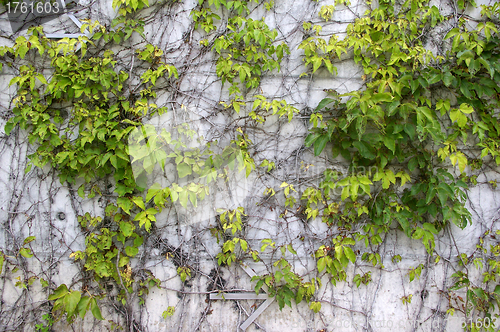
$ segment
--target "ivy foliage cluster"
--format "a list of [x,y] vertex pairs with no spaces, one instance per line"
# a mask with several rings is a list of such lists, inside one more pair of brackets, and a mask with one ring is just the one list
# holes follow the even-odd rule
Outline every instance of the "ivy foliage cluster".
[[[350,163],[348,175],[327,169],[319,189],[309,187],[301,197],[307,203],[306,215],[312,218],[319,216],[327,223],[339,227],[340,236],[354,244],[353,234],[357,240],[364,240],[366,247],[371,248],[381,245],[383,237],[395,223],[408,237],[422,241],[429,255],[434,254],[436,236],[453,224],[462,229],[472,222],[470,213],[465,206],[469,180],[465,168],[480,169],[489,163],[498,166],[497,151],[499,135],[498,116],[500,84],[498,18],[500,6],[481,6],[484,20],[472,28],[464,17],[444,16],[436,6],[431,6],[425,1],[407,1],[400,5],[392,1],[380,1],[378,7],[370,11],[347,27],[347,36],[341,40],[333,36],[328,40],[318,36],[309,37],[299,46],[305,51],[305,63],[311,66],[313,73],[324,66],[330,73],[336,72],[332,63],[351,51],[355,62],[363,68],[364,89],[341,94],[334,90],[328,91],[329,96],[321,101],[311,116],[312,129],[305,142],[318,155],[328,147],[332,158],[339,156]],[[328,269],[333,282],[345,279],[345,267],[349,260],[355,262],[356,256],[346,251],[334,240],[335,250],[329,255],[324,247],[317,251],[318,270]],[[465,305],[460,308],[467,318],[471,313],[470,303],[477,300],[477,292],[483,300],[498,304],[499,288],[498,275],[492,285],[486,277],[480,291],[468,291]],[[431,51],[421,36],[441,27],[442,40],[437,51]],[[362,260],[381,265],[380,257],[373,253],[363,253]],[[480,314],[492,320],[493,306],[479,308]],[[458,7],[462,13],[475,3],[459,2]],[[330,16],[322,9],[319,15],[327,21]],[[458,168],[459,177],[454,175],[454,167]],[[493,264],[494,258],[490,256],[489,262]],[[450,291],[460,288],[451,286]]]
[[[362,260],[375,269],[384,269],[379,250],[389,233],[399,229],[409,238],[421,241],[429,257],[437,264],[436,237],[454,227],[464,228],[473,222],[466,204],[468,187],[476,181],[470,172],[500,165],[500,125],[497,112],[500,107],[500,5],[481,6],[482,20],[471,27],[464,13],[476,4],[465,0],[456,1],[459,15],[446,15],[424,0],[401,2],[382,0],[348,25],[346,38],[321,35],[322,25],[303,22],[304,39],[298,47],[304,54],[305,76],[324,70],[333,76],[337,74],[335,63],[350,55],[363,71],[363,88],[341,94],[330,88],[310,116],[310,129],[304,143],[316,156],[327,155],[348,165],[346,173],[327,168],[319,185],[296,190],[301,184],[283,182],[278,189],[268,188],[264,194],[269,198],[283,194],[282,219],[293,213],[307,220],[321,219],[330,231],[328,241],[313,248],[314,278],[298,274],[290,258],[298,255],[292,243],[279,244],[273,239],[263,239],[257,247],[246,238],[245,208],[222,209],[211,234],[222,247],[214,259],[220,267],[228,267],[246,257],[258,262],[270,253],[273,258],[267,274],[252,277],[257,294],[263,288],[276,299],[280,308],[305,301],[316,314],[322,307],[319,291],[325,278],[335,285],[349,280],[348,269]],[[190,149],[184,142],[196,134],[188,127],[179,126],[170,132],[144,124],[151,116],[164,114],[168,108],[156,106],[157,85],[172,87],[182,73],[166,60],[162,49],[145,41],[144,24],[136,14],[150,5],[143,0],[115,0],[112,5],[120,14],[109,27],[89,21],[81,27],[90,31],[92,38],[48,40],[40,28],[30,28],[29,37],[19,36],[12,47],[0,47],[1,62],[19,71],[9,84],[17,86],[11,116],[4,128],[7,136],[19,129],[27,132],[29,143],[35,147],[25,172],[48,165],[56,171],[62,184],[74,185],[82,199],[100,196],[106,200],[105,216],[82,215],[77,218],[85,239],[85,249],[71,254],[91,279],[83,285],[53,285],[40,278],[41,285],[51,289],[52,315],[45,318],[49,327],[64,316],[70,324],[90,310],[96,319],[103,320],[98,301],[107,296],[106,285],[111,282],[118,287],[117,303],[125,308],[125,330],[139,330],[132,311],[134,303],[144,304],[150,288],[163,285],[148,269],[136,270],[133,261],[156,226],[156,215],[173,203],[194,207],[209,194],[208,183],[226,177],[224,167],[238,167],[248,177],[252,172],[273,173],[275,161],[265,160],[257,168],[251,153],[253,143],[243,129],[238,128],[226,146],[211,141],[202,148]],[[274,114],[291,122],[300,110],[285,100],[269,100],[258,92],[263,74],[280,71],[282,60],[291,52],[288,45],[276,42],[279,33],[264,22],[249,17],[251,7],[263,5],[256,1],[200,0],[190,14],[195,29],[205,37],[200,43],[215,55],[215,71],[223,86],[229,84],[224,109],[238,113],[249,110],[248,116],[258,127]],[[480,238],[473,256],[457,253],[459,264],[443,294],[449,302],[448,314],[459,314],[474,323],[464,325],[465,330],[494,330],[488,322],[494,321],[500,304],[499,234],[493,224]],[[140,65],[140,83],[132,85],[129,73],[119,66],[112,48],[127,40],[136,35],[144,41],[133,56]],[[167,164],[175,164],[177,181],[168,186],[147,183],[147,176],[158,166],[164,171]],[[326,22],[332,19],[337,6],[350,6],[349,1],[336,1],[334,5],[322,6],[317,16]],[[363,271],[351,279],[357,287],[370,284],[372,271]],[[183,284],[193,276],[190,265],[179,265],[176,270]],[[424,37],[434,32],[439,40],[438,50],[431,51]],[[420,264],[408,271],[410,283],[420,276],[427,266]],[[31,258],[30,237],[16,255]],[[34,62],[50,64],[50,75],[34,66]],[[180,178],[194,177],[198,180],[182,186]],[[475,280],[471,271],[474,267],[484,279]],[[17,284],[25,289],[36,277]],[[0,269],[10,257],[0,254]],[[411,293],[400,300],[407,305],[412,301]],[[263,7],[270,12],[274,2],[265,2]],[[221,27],[221,16],[227,16],[227,27]],[[171,306],[163,317],[171,317],[175,311]],[[402,259],[395,253],[391,261],[396,264]],[[226,33],[215,35],[221,28]]]

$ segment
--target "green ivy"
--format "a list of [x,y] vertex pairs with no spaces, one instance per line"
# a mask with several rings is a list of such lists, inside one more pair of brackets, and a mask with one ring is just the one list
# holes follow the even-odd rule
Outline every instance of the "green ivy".
[[[383,235],[396,224],[408,237],[422,241],[429,255],[433,255],[436,236],[451,223],[463,229],[471,222],[471,214],[465,207],[467,183],[452,174],[451,169],[458,166],[458,171],[463,174],[468,166],[480,168],[490,157],[499,165],[498,151],[499,131],[496,110],[500,105],[500,81],[498,19],[500,12],[500,6],[482,6],[483,21],[473,30],[469,32],[463,19],[442,39],[448,56],[436,56],[426,48],[420,36],[447,20],[435,6],[430,6],[427,1],[407,1],[397,9],[392,1],[380,1],[378,8],[369,11],[347,27],[347,36],[340,41],[334,34],[328,41],[317,35],[306,38],[299,47],[304,50],[306,66],[312,66],[312,74],[324,67],[332,74],[337,73],[333,63],[345,53],[353,52],[355,62],[363,67],[363,89],[341,94],[334,90],[325,90],[329,96],[321,101],[310,118],[311,128],[305,144],[313,147],[316,157],[328,147],[334,159],[340,155],[350,163],[348,175],[328,169],[319,188],[307,188],[302,194],[307,218],[321,217],[328,225],[339,227],[340,236],[354,246],[355,240],[345,236],[354,232],[356,239],[364,241],[367,248],[381,244]],[[318,271],[327,270],[334,282],[345,279],[344,271],[350,260],[353,264],[357,255],[334,241],[335,246],[323,246],[316,252]],[[475,299],[477,305],[487,300],[486,293],[479,288],[469,292],[468,298]],[[363,259],[376,265],[382,263],[374,251],[362,253]],[[468,143],[472,138],[476,149],[482,151],[480,165],[469,151]],[[331,7],[322,7],[319,15],[327,20],[332,16]],[[423,265],[409,271],[410,281],[420,275]],[[357,275],[354,280],[358,287],[362,281],[369,282],[370,278]],[[475,4],[461,1],[457,6],[462,10]],[[446,93],[455,95],[456,101],[441,97]],[[312,26],[304,24],[305,31]],[[470,312],[463,312],[469,318]]]

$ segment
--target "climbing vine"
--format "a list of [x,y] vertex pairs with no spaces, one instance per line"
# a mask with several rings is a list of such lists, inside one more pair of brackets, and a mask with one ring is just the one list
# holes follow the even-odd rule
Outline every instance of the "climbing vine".
[[[195,34],[200,52],[213,55],[213,73],[220,83],[220,100],[212,107],[232,120],[224,134],[213,134],[210,141],[186,122],[157,129],[152,120],[188,112],[185,104],[164,99],[165,90],[174,101],[181,90],[187,64],[174,65],[162,46],[149,41],[141,14],[151,6],[147,1],[114,0],[112,5],[119,15],[108,24],[87,20],[80,29],[88,36],[50,41],[39,26],[0,49],[1,67],[16,71],[10,83],[16,90],[4,129],[7,136],[24,132],[32,150],[24,173],[54,171],[62,184],[78,194],[81,201],[96,199],[103,203],[103,214],[82,213],[76,217],[85,245],[68,255],[83,273],[81,281],[56,284],[34,274],[18,278],[17,287],[27,289],[37,279],[47,291],[50,312],[35,329],[46,330],[64,317],[70,325],[90,311],[96,320],[103,320],[101,301],[112,295],[113,306],[122,314],[122,326],[110,319],[111,326],[129,331],[142,330],[132,308],[145,304],[151,290],[169,286],[137,262],[156,236],[158,221],[178,203],[182,209],[195,208],[211,195],[214,183],[228,183],[230,171],[268,180],[257,207],[277,214],[276,223],[298,220],[306,230],[309,224],[320,223],[325,235],[308,238],[302,233],[283,241],[271,237],[251,238],[252,218],[261,219],[250,206],[220,208],[207,229],[219,248],[212,258],[219,272],[248,260],[265,265],[265,272],[252,278],[253,290],[276,298],[279,309],[306,301],[314,314],[323,311],[325,280],[335,286],[345,283],[368,288],[377,272],[402,261],[396,252],[388,263],[380,252],[394,233],[422,243],[427,259],[405,270],[409,284],[424,277],[426,270],[442,261],[438,249],[442,236],[473,224],[473,215],[467,205],[469,189],[478,184],[476,171],[496,170],[500,163],[500,126],[497,119],[500,106],[500,4],[480,5],[481,19],[475,21],[466,13],[477,4],[466,0],[453,1],[454,14],[423,0],[400,2],[388,0],[364,4],[365,12],[354,16],[343,37],[326,32],[338,9],[354,7],[348,0],[315,7],[315,22],[303,21],[298,29],[304,36],[295,48],[265,19],[276,3],[252,1],[199,0],[188,16],[193,29],[184,37],[190,45]],[[466,331],[495,331],[500,303],[499,228],[493,221],[479,238],[475,251],[468,256],[454,243],[456,265],[440,295],[447,301],[446,315],[460,315]],[[277,74],[293,52],[299,52],[303,63],[299,79],[339,76],[341,62],[349,58],[362,71],[359,88],[344,91],[328,85],[320,102],[312,109],[263,91],[266,76]],[[302,148],[327,164],[316,185],[280,174],[281,162],[258,153],[258,133],[277,123],[284,126],[304,118],[309,122]],[[162,253],[166,260],[173,259],[177,276],[186,287],[199,271],[178,249],[168,246]],[[37,239],[32,235],[9,254],[0,251],[0,268],[10,266],[15,274],[20,260],[34,257],[29,245]],[[295,265],[302,255],[313,261],[313,267],[301,272]],[[413,294],[405,294],[400,300],[405,306],[412,305]],[[131,58],[130,70],[121,61],[121,51]],[[162,316],[166,321],[176,314],[170,305]],[[169,181],[156,181],[156,171]],[[306,173],[312,164],[302,163],[301,168]],[[181,3],[168,0],[170,10]],[[256,20],[255,12],[265,16]],[[211,123],[210,116],[200,116]],[[496,180],[488,182],[495,189]]]

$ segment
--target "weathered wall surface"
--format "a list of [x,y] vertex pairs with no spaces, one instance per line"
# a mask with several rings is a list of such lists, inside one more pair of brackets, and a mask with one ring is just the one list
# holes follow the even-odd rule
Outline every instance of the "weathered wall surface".
[[[243,206],[247,215],[244,224],[245,236],[251,248],[260,249],[262,239],[271,238],[277,245],[291,244],[298,255],[287,255],[296,272],[305,278],[322,277],[322,286],[316,296],[323,306],[317,315],[304,303],[280,310],[275,300],[246,331],[459,331],[461,320],[447,315],[448,301],[441,291],[447,287],[458,260],[457,252],[474,253],[479,235],[496,223],[500,206],[498,191],[487,182],[499,178],[496,172],[478,174],[478,185],[468,191],[468,206],[473,216],[473,224],[463,230],[453,227],[438,236],[435,256],[429,256],[421,242],[409,239],[395,226],[378,249],[383,267],[359,260],[349,267],[346,281],[332,285],[325,274],[312,275],[316,264],[312,254],[322,244],[328,244],[334,231],[319,220],[308,221],[295,214],[282,216],[282,197],[262,195],[266,188],[278,188],[282,182],[294,184],[297,190],[319,183],[320,174],[328,167],[346,171],[346,164],[324,153],[317,158],[303,143],[309,127],[309,114],[326,95],[323,89],[334,89],[341,93],[359,89],[363,84],[361,68],[349,57],[337,63],[338,75],[332,76],[324,69],[304,77],[303,52],[297,48],[304,37],[302,21],[319,23],[318,10],[326,1],[275,1],[273,9],[267,13],[262,6],[253,7],[250,17],[258,19],[265,15],[268,26],[278,31],[277,42],[285,41],[292,52],[283,59],[281,70],[265,73],[258,91],[243,91],[248,100],[255,92],[279,100],[284,99],[302,112],[290,121],[270,115],[262,126],[255,124],[247,115],[251,108],[250,101],[239,114],[225,110],[219,102],[227,100],[227,84],[223,87],[216,73],[213,51],[198,44],[207,34],[195,29],[190,13],[198,1],[187,0],[181,2],[159,1],[140,13],[146,23],[143,39],[137,34],[120,47],[114,46],[120,66],[138,82],[140,70],[132,60],[134,51],[147,41],[159,46],[165,52],[165,60],[178,68],[180,77],[172,87],[167,81],[159,83],[157,104],[169,108],[166,116],[149,120],[159,127],[169,128],[185,122],[207,141],[232,139],[236,128],[243,127],[254,145],[250,151],[258,166],[264,158],[276,163],[276,169],[270,172],[258,168],[248,178],[234,171],[234,181],[214,184],[212,193],[199,207],[186,210],[176,203],[157,216],[157,221],[140,252],[131,262],[135,276],[146,278],[149,271],[161,281],[159,288],[152,287],[143,306],[132,298],[134,323],[123,320],[125,307],[105,298],[99,302],[105,321],[94,321],[90,314],[70,327],[62,320],[54,325],[53,331],[104,331],[116,329],[110,321],[120,325],[133,324],[136,331],[235,331],[262,302],[253,300],[210,300],[209,294],[218,291],[253,291],[255,284],[238,264],[220,267],[215,257],[222,249],[209,230],[217,224],[216,209]],[[0,279],[0,331],[32,331],[51,308],[46,296],[51,292],[36,280],[25,288],[15,284],[35,276],[48,281],[52,290],[63,283],[77,288],[90,282],[82,268],[82,264],[69,257],[72,252],[85,249],[85,236],[77,222],[77,216],[86,212],[103,216],[107,195],[113,195],[112,187],[101,197],[83,200],[75,193],[80,185],[61,184],[56,173],[49,168],[25,171],[27,156],[32,150],[23,131],[16,129],[8,136],[0,129],[0,248],[11,262],[19,265],[19,269],[13,271],[13,264],[5,264]],[[322,34],[345,34],[345,27],[366,10],[365,4],[338,6],[331,20],[323,25]],[[115,14],[109,1],[81,1],[76,16],[80,19],[93,19],[109,25]],[[1,129],[10,115],[15,88],[8,83],[16,69],[5,67],[0,75]],[[45,32],[79,32],[66,15],[45,24]],[[247,257],[242,260],[258,274],[264,273],[276,259],[274,251],[257,264]],[[11,35],[6,15],[2,13],[0,44],[11,45],[17,35]],[[30,245],[35,256],[27,259],[17,254],[27,236],[37,236]],[[352,276],[371,271],[372,283],[356,287]],[[177,274],[178,266],[189,266],[192,276],[183,283]],[[408,270],[424,264],[421,276],[409,283]],[[175,314],[165,319],[161,315],[170,306],[175,307]],[[107,297],[117,296],[117,290],[110,284]],[[413,294],[411,303],[403,304],[401,298]],[[401,262],[392,262],[395,254],[401,255]],[[209,38],[222,32],[224,23]],[[442,2],[441,9],[446,10],[448,4]],[[365,251],[361,243],[356,249]]]

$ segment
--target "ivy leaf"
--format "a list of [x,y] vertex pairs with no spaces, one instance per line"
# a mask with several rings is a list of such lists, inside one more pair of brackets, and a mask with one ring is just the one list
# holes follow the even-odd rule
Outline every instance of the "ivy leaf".
[[347,258],[353,263],[355,263],[356,259],[356,255],[353,250],[349,247],[344,247],[344,252]]
[[326,145],[326,144],[329,140],[329,139],[328,135],[323,135],[317,139],[314,143],[314,155],[317,156],[320,154]]
[[319,274],[320,273],[325,269],[326,265],[326,259],[324,257],[320,257],[322,258],[318,259],[317,266]]
[[135,227],[132,223],[124,221],[123,221],[121,222],[120,223],[120,229],[124,236],[126,237],[130,237],[132,234],[135,228]]
[[383,102],[387,102],[391,101],[394,97],[389,93],[387,92],[383,92],[385,93],[377,93],[372,96],[370,100],[375,104]]
[[132,192],[133,190],[133,189],[125,185],[119,183],[114,190],[118,195],[122,197],[123,196],[128,193]]
[[246,241],[242,239],[240,239],[240,244],[241,248],[243,251],[247,251],[248,245]]
[[444,39],[446,40],[447,39],[451,38],[460,33],[459,29],[458,28],[454,28],[450,30],[446,35]]
[[7,136],[10,135],[11,132],[15,126],[16,123],[11,121],[8,121],[5,126],[4,129],[5,133]]
[[308,147],[319,138],[319,137],[323,135],[320,133],[312,133],[308,135],[305,140],[305,146]]
[[179,178],[182,178],[193,173],[192,172],[191,166],[190,166],[184,162],[182,162],[177,165],[177,169],[179,176]]
[[146,202],[148,202],[154,197],[158,194],[158,192],[162,191],[162,188],[160,184],[156,183],[149,188],[149,189],[146,196]]
[[98,306],[97,305],[95,298],[92,298],[91,301],[91,311],[94,317],[99,320],[103,320],[103,318],[101,314],[101,312]]
[[297,291],[296,297],[295,300],[297,304],[301,302],[303,298],[305,292],[305,288],[304,287],[300,287]]
[[36,237],[34,236],[30,236],[28,237],[24,240],[23,245],[29,244],[30,243],[36,239]]
[[427,77],[427,81],[429,85],[434,84],[438,82],[442,79],[442,77],[441,73],[435,73],[428,78]]
[[474,112],[474,109],[469,105],[465,103],[462,103],[460,106],[460,110],[461,112],[466,114],[470,114]]
[[128,256],[132,257],[136,256],[138,252],[138,248],[137,247],[129,246],[125,248],[125,252]]
[[343,188],[341,195],[341,200],[343,201],[348,197],[350,196],[350,188],[351,187],[347,186]]
[[85,185],[83,184],[79,187],[78,191],[78,195],[82,198],[84,199],[85,198],[85,194],[84,189],[85,191]]
[[409,221],[407,217],[400,214],[399,213],[396,217],[401,227],[407,236],[409,236],[411,228],[410,227]]
[[384,136],[383,139],[384,145],[390,150],[394,153],[395,153],[395,141],[392,137],[386,136]]
[[329,104],[335,101],[334,99],[330,98],[323,98],[318,105],[315,110],[316,112],[322,109]]
[[24,248],[24,247],[20,249],[19,252],[23,257],[27,258],[31,258],[33,255],[33,253],[32,253],[30,248]]
[[125,256],[121,256],[119,260],[118,266],[121,267],[122,267],[128,264],[130,259],[128,258],[130,257]]
[[136,234],[135,237],[134,242],[134,246],[137,247],[141,246],[144,240],[143,237]]
[[446,204],[448,197],[448,195],[446,191],[442,189],[438,189],[437,191],[438,193],[438,197],[440,201],[442,207],[443,205],[443,208]]
[[73,314],[81,298],[81,293],[78,291],[72,291],[71,293],[67,294],[64,298],[65,308],[68,318],[69,319]]
[[404,130],[408,135],[411,140],[413,140],[415,138],[416,134],[416,128],[414,124],[408,123],[404,125]]
[[179,193],[179,201],[181,205],[185,208],[187,207],[188,199],[188,194],[187,190],[184,190]]
[[89,307],[91,298],[87,296],[83,296],[85,297],[82,297],[77,306],[76,310],[79,315],[82,319],[84,318]]
[[65,284],[61,284],[54,292],[54,293],[49,296],[48,299],[50,301],[58,299],[64,296],[69,292],[67,287]]
[[117,203],[118,207],[122,209],[126,214],[130,214],[130,211],[133,207],[133,203],[129,198],[125,197],[120,197],[117,199]]
[[321,309],[321,303],[316,301],[315,302],[311,302],[309,306],[311,310],[312,310],[316,313],[318,313]]
[[460,172],[463,172],[468,162],[466,156],[461,152],[459,151],[454,154],[450,155],[450,161],[451,161],[453,166],[454,166],[458,163],[459,168]]
[[399,100],[395,100],[388,105],[387,110],[387,115],[390,116],[394,115],[394,114],[398,108],[400,104],[400,102]]
[[362,157],[368,159],[372,160],[376,158],[376,154],[375,150],[372,146],[367,143],[363,141],[353,141],[353,146],[357,148]]
[[452,84],[454,77],[451,73],[451,72],[448,71],[444,73],[442,78],[443,82],[444,83],[446,87],[448,87]]
[[460,90],[462,93],[466,98],[471,99],[474,97],[472,92],[471,91],[472,86],[468,82],[464,81],[463,80],[460,86]]
[[436,190],[433,186],[431,189],[427,191],[425,204],[429,204],[434,197],[436,193]]
[[413,172],[418,165],[418,161],[417,157],[415,157],[411,158],[408,162],[408,170],[411,172]]
[[138,196],[134,196],[132,199],[135,204],[143,210],[145,210],[145,205],[142,197]]
[[438,232],[433,224],[429,223],[424,223],[423,226],[424,229],[434,234],[438,234]]

